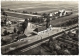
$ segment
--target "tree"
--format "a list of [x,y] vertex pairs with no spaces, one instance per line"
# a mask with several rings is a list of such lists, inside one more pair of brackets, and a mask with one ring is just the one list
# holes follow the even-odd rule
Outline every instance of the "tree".
[[4,41],[2,37],[1,39],[1,45],[5,45],[6,43],[5,39]]
[[5,10],[1,8],[2,13],[3,11]]
[[7,10],[10,11],[9,7]]
[[17,30],[15,29],[17,28],[14,28],[14,32],[15,34]]
[[47,18],[49,16],[45,13],[44,13],[41,15],[45,17],[43,18]]
[[3,11],[3,15],[7,16],[8,15],[4,12]]
[[3,31],[4,35],[5,35],[9,34],[8,33],[6,28],[4,32]]
[[50,22],[50,18],[48,17],[46,21],[46,28],[49,28]]
[[28,23],[28,19],[24,19],[26,20],[22,23],[22,30],[24,33],[25,29],[26,27],[27,29]]

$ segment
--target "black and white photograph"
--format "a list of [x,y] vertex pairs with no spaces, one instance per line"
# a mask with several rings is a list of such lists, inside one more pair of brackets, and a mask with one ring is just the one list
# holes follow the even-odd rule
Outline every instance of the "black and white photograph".
[[79,1],[77,0],[75,1],[1,1],[1,55],[79,55]]

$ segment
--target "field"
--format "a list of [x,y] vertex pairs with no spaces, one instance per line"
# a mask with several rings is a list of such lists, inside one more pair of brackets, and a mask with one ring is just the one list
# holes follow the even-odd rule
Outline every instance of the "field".
[[44,2],[30,2],[32,1],[28,2],[22,2],[24,1],[18,2],[20,1],[16,2],[12,2],[8,1],[10,2],[1,2],[1,7],[4,8],[10,9],[22,12],[23,10],[29,12],[33,12],[44,13],[45,11],[45,13],[49,12],[53,12],[63,9],[67,10],[71,10],[71,8],[74,12],[78,12],[78,2],[71,2],[73,1],[69,2],[53,2],[55,1],[51,2],[46,2],[48,1]]

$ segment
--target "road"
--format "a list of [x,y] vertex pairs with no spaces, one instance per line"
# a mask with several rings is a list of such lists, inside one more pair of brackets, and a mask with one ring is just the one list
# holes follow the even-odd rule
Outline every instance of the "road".
[[22,15],[29,17],[41,17],[43,16],[39,15],[27,14],[17,12],[5,11],[7,14],[7,15],[11,16],[11,14],[15,15],[14,14],[18,16],[19,14],[19,16]]

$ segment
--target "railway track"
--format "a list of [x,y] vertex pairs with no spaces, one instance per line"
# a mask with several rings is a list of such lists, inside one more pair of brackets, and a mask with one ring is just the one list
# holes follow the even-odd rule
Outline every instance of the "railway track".
[[[42,38],[38,40],[35,40],[34,42],[27,44],[27,40],[26,42],[22,41],[23,43],[21,44],[24,44],[20,46],[16,46],[17,44],[15,43],[19,43],[17,42],[14,43],[15,44],[14,47],[13,48],[15,49],[11,50],[10,51],[10,47],[13,46],[13,43],[9,44],[4,46],[1,46],[2,54],[9,54],[9,52],[16,52],[17,50],[21,50],[23,52],[27,51],[38,46],[43,43],[47,41],[51,38],[55,39],[56,38],[60,36],[64,33],[64,31],[60,31],[62,32],[59,32],[55,34],[49,36],[45,38]],[[65,30],[66,32],[76,28],[78,28],[78,24],[75,25],[70,27]],[[28,38],[28,40],[29,40],[29,39]],[[8,48],[7,49],[7,47],[8,47]],[[14,48],[15,47],[17,48]]]

